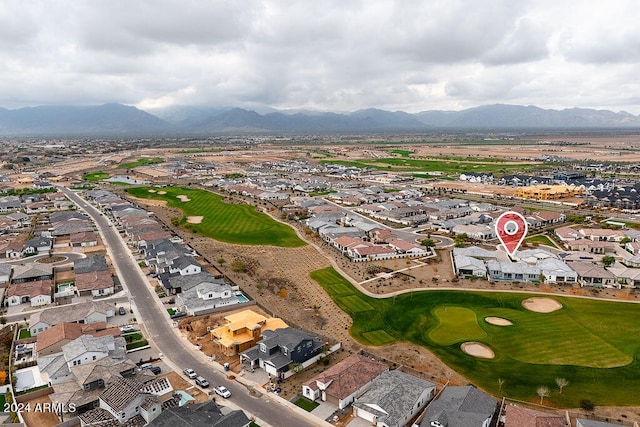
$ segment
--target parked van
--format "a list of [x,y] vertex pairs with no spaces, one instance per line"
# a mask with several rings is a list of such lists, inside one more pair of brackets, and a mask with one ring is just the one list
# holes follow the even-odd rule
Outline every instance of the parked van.
[[197,376],[199,377],[196,377],[195,381],[197,385],[203,388],[205,388],[209,386],[209,384],[207,380],[201,376]]

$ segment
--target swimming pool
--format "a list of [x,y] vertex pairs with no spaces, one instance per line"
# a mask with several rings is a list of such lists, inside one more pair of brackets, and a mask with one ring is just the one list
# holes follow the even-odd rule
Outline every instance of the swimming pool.
[[240,293],[235,296],[238,298],[239,303],[241,303],[248,302],[249,300],[245,295]]
[[195,401],[196,400],[192,396],[185,392],[180,390],[178,390],[174,393],[180,395],[180,399],[179,406],[183,406],[191,401]]
[[68,290],[73,287],[73,285],[69,283],[65,283],[67,284],[62,284],[58,285],[58,292],[62,292]]

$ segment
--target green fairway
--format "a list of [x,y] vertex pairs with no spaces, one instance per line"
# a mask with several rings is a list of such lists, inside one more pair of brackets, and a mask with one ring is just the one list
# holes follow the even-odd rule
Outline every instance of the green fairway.
[[[147,187],[127,188],[128,193],[135,197],[159,199],[167,201],[168,206],[178,208],[184,213],[180,224],[199,234],[224,242],[239,244],[256,245],[268,245],[286,247],[299,247],[306,244],[299,239],[292,228],[276,221],[267,215],[257,211],[255,207],[245,204],[228,204],[223,202],[223,196],[203,190],[172,187],[157,189]],[[187,223],[187,216],[203,216],[202,222],[198,224]],[[158,194],[162,191],[167,194]]]
[[421,172],[441,172],[445,174],[459,174],[464,172],[509,173],[523,173],[539,169],[545,165],[530,163],[518,163],[520,164],[500,162],[501,163],[491,162],[482,163],[475,160],[438,160],[416,159],[405,157],[392,157],[394,158],[362,159],[354,161],[338,160],[324,160],[320,163],[336,164],[340,164],[362,168],[371,168],[390,171]]
[[103,180],[109,178],[110,174],[107,173],[102,171],[97,171],[99,172],[88,173],[83,175],[83,179],[87,181],[94,182],[98,182]]
[[129,162],[118,165],[118,169],[131,169],[139,166],[143,166],[163,163],[165,159],[157,157],[155,158],[141,158],[133,162]]
[[[352,337],[366,345],[380,345],[400,341],[408,341],[427,347],[446,363],[478,386],[496,395],[531,401],[539,400],[536,391],[539,386],[547,386],[551,391],[547,401],[559,406],[578,407],[582,399],[590,399],[597,405],[639,405],[640,396],[628,390],[640,390],[640,367],[638,363],[640,352],[640,306],[635,304],[548,295],[562,305],[562,309],[549,313],[538,313],[525,309],[522,303],[530,294],[459,291],[438,291],[416,292],[385,299],[377,299],[364,295],[332,268],[313,271],[310,276],[324,288],[340,308],[353,318]],[[461,351],[460,345],[468,341],[478,341],[491,347],[495,353],[495,359],[476,358]],[[504,318],[513,323],[507,326],[491,325],[484,320],[490,316]],[[570,383],[561,393],[555,383],[556,378],[564,378]],[[372,309],[362,311],[365,302]],[[498,379],[505,380],[500,390]]]

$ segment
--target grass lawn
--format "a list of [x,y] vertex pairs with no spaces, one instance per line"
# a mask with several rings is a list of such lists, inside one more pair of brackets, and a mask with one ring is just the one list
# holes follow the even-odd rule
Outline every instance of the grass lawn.
[[555,245],[547,236],[543,235],[539,235],[535,236],[527,237],[525,240],[526,243],[533,244],[547,245],[548,246],[555,247]]
[[141,158],[135,161],[120,164],[117,168],[120,169],[131,169],[139,166],[143,166],[157,164],[164,163],[165,159],[158,157],[153,158]]
[[[636,304],[554,296],[549,297],[561,303],[564,308],[551,313],[536,313],[525,309],[521,304],[531,294],[452,291],[415,292],[386,299],[375,299],[362,294],[332,268],[313,271],[310,276],[321,285],[341,308],[353,318],[351,335],[364,345],[379,345],[400,341],[409,341],[428,348],[448,365],[478,386],[495,395],[531,401],[540,401],[536,391],[540,385],[547,386],[552,392],[545,401],[561,407],[579,407],[581,399],[588,399],[599,405],[634,406],[640,404],[640,395],[627,391],[640,389],[640,339],[640,306]],[[461,352],[460,345],[468,341],[477,341],[489,346],[495,353],[495,359],[479,359]],[[505,318],[514,324],[508,326],[491,325],[483,319],[490,316]],[[557,377],[570,381],[561,394],[555,382]],[[504,383],[500,391],[498,379],[503,379]],[[364,311],[364,303],[373,309]]]
[[99,172],[88,173],[83,175],[83,179],[87,181],[94,182],[98,182],[103,180],[109,178],[110,174],[107,173],[102,171],[97,171]]
[[303,409],[308,412],[310,412],[319,406],[319,403],[306,399],[308,398],[300,397],[293,403],[297,406]]
[[[135,197],[159,199],[167,201],[168,206],[179,208],[183,213],[180,224],[194,232],[213,239],[229,243],[253,245],[268,245],[286,247],[298,247],[306,245],[303,241],[297,237],[294,230],[287,225],[277,222],[267,215],[257,211],[254,207],[247,204],[228,204],[223,202],[223,197],[217,194],[203,190],[174,187],[165,188],[158,190],[147,187],[129,188],[128,193]],[[198,224],[188,224],[186,218],[190,216],[203,216],[202,222]],[[190,201],[183,201],[177,196],[186,196]],[[162,190],[167,194],[157,194]]]
[[31,338],[30,330],[28,329],[21,329],[19,332],[18,340],[19,339]]

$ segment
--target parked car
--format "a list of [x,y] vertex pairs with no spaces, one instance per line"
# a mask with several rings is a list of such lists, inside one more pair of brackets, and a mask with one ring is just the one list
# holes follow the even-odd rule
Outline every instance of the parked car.
[[125,315],[126,313],[126,311],[124,307],[119,307],[118,314],[121,315]]
[[198,375],[193,369],[189,368],[185,368],[183,371],[186,376],[191,379],[195,379]]
[[141,371],[152,368],[154,366],[150,363],[145,363],[141,365],[140,365],[138,369]]
[[206,379],[201,376],[197,376],[195,380],[195,383],[199,386],[203,388],[205,388],[209,387],[209,383]]
[[231,392],[224,386],[220,385],[214,388],[215,393],[219,395],[224,398],[228,398],[231,396]]
[[124,333],[134,332],[136,330],[134,326],[132,325],[127,325],[120,328],[120,331]]
[[160,374],[161,372],[161,368],[158,366],[152,366],[149,370],[156,375]]

